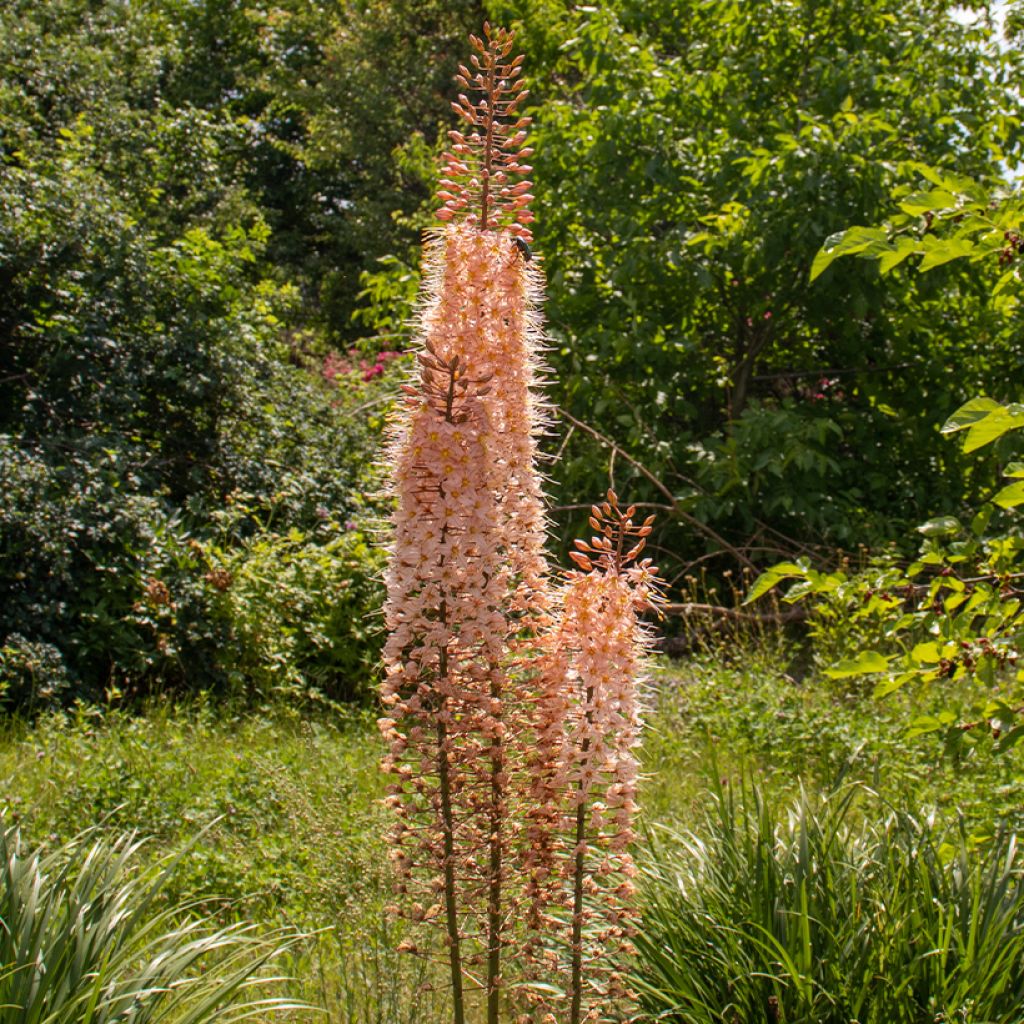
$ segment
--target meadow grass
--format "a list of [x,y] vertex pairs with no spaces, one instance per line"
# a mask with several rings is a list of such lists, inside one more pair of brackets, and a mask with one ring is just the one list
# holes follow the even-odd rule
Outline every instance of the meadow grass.
[[[143,713],[89,709],[43,718],[31,724],[9,722],[0,739],[0,800],[5,824],[19,823],[25,840],[46,850],[95,825],[112,834],[133,830],[148,838],[141,855],[156,859],[202,835],[164,890],[168,900],[202,897],[208,911],[225,920],[253,921],[268,929],[289,924],[307,935],[289,951],[284,969],[296,978],[288,993],[322,1006],[336,1024],[440,1024],[446,1019],[443,974],[432,965],[394,952],[405,928],[392,917],[379,760],[382,750],[371,710],[299,712],[280,705],[234,714],[201,702],[186,707],[155,703]],[[729,782],[755,781],[766,802],[781,802],[805,791],[811,801],[844,783],[863,782],[884,800],[951,823],[962,819],[965,832],[983,844],[1003,820],[1014,830],[1024,827],[1018,793],[1023,764],[1017,750],[998,756],[983,742],[954,764],[933,737],[907,738],[908,717],[970,696],[949,691],[877,702],[869,694],[811,675],[798,683],[786,674],[787,650],[782,644],[760,644],[755,648],[722,650],[658,666],[650,685],[648,722],[643,750],[642,828],[651,844],[662,831],[700,830],[711,791]]]

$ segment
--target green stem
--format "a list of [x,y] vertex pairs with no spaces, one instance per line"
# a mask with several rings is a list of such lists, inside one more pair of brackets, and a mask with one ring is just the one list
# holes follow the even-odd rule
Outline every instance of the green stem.
[[[440,703],[436,723],[438,750],[438,770],[442,824],[444,896],[452,991],[454,1024],[465,1024],[461,946],[457,916],[453,811],[449,757],[446,749],[447,729],[441,715],[447,707],[448,697],[443,697]],[[452,422],[455,381],[455,370],[452,366],[446,400],[446,420]],[[440,680],[448,676],[448,648],[446,639],[439,652],[438,673]],[[439,608],[439,619],[446,627],[448,623],[447,599],[442,598]],[[446,523],[441,530],[442,548],[446,542],[448,527]],[[445,496],[444,483],[440,482],[438,489],[442,503]],[[443,553],[440,560],[443,566],[444,558]]]
[[449,941],[449,964],[452,969],[452,1006],[455,1016],[455,1024],[465,1024],[466,1015],[462,991],[462,949],[459,937],[459,916],[456,908],[455,893],[455,823],[452,811],[452,779],[444,743],[447,733],[443,722],[437,721],[437,774],[440,780],[441,800],[441,833],[444,849],[444,913]]
[[[576,819],[573,908],[571,946],[571,993],[570,1024],[580,1024],[582,1005],[582,934],[585,864],[583,845],[586,838],[586,806],[582,796],[584,786],[582,777],[578,784],[580,796]],[[590,748],[590,741],[588,736],[581,745],[581,764]],[[590,704],[593,698],[594,687],[587,687],[586,692],[586,704]],[[586,714],[586,723],[592,723],[592,713],[589,709]]]
[[[487,973],[487,1024],[499,1024],[501,952],[502,942],[501,923],[502,868],[503,787],[499,779],[504,768],[504,754],[502,737],[495,737],[492,749],[491,778],[490,851],[488,890],[488,950]],[[491,697],[500,700],[501,694],[500,684],[496,678],[491,679]]]

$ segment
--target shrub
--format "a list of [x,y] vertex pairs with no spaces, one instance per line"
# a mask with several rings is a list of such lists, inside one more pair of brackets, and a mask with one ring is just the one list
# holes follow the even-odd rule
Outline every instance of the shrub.
[[223,665],[235,692],[266,697],[274,692],[315,690],[331,700],[348,701],[366,699],[378,660],[384,632],[380,611],[383,587],[377,575],[384,557],[353,521],[329,520],[313,531],[261,532],[239,548],[214,554],[213,567],[206,577],[222,591],[220,612],[231,629],[230,649],[223,651]]
[[[136,204],[132,183],[168,187],[166,170],[190,166],[178,149],[215,154],[232,133],[199,116],[138,126],[141,164],[111,172],[104,125],[83,118],[60,130],[52,146],[27,146],[0,179],[0,371],[6,389],[0,419],[0,702],[15,711],[120,693],[221,689],[247,670],[225,661],[234,629],[209,563],[208,546],[246,551],[261,530],[273,537],[298,528],[315,544],[323,510],[343,521],[364,516],[373,484],[368,470],[392,383],[381,371],[349,388],[331,384],[306,365],[305,338],[292,329],[298,295],[261,261],[270,232],[264,219],[231,189],[217,190],[225,205],[194,202]],[[232,515],[229,535],[220,512],[237,495],[246,495],[247,518]],[[160,152],[167,157],[158,168],[144,166]],[[264,689],[261,680],[246,680],[246,689]],[[183,174],[188,181],[206,180],[205,174]],[[168,220],[157,207],[175,209]]]
[[[6,654],[0,662],[0,685],[7,706],[30,710],[75,698],[96,699],[109,687],[166,684],[180,686],[185,679],[203,678],[210,686],[216,678],[216,655],[225,635],[212,614],[213,591],[203,581],[200,562],[180,517],[159,497],[137,493],[124,453],[97,444],[63,454],[61,462],[35,445],[0,436],[0,482],[6,498],[0,507],[0,640]],[[48,650],[47,658],[19,656],[14,651]]]

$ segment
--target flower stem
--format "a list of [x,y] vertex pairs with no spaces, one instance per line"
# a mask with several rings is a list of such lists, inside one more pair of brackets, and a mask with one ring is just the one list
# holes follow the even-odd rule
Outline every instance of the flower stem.
[[[495,736],[493,740],[491,772],[490,852],[488,894],[488,950],[487,973],[487,1024],[499,1024],[501,949],[502,944],[501,925],[502,871],[503,786],[501,780],[504,767],[504,753],[502,736]],[[500,700],[501,694],[500,682],[492,677],[491,688],[491,699]]]
[[[464,1006],[461,949],[457,912],[454,844],[454,825],[449,758],[446,747],[447,729],[442,713],[446,709],[448,698],[442,697],[436,721],[438,745],[438,766],[444,855],[443,870],[446,924],[449,948],[449,958],[452,986],[454,1024],[464,1024]],[[455,382],[455,365],[451,369],[446,400],[445,420],[452,423]],[[448,676],[448,643],[447,638],[438,653],[438,672],[440,680]],[[439,619],[444,626],[448,625],[448,607],[446,598],[442,598],[439,607]],[[442,547],[446,544],[448,528],[446,523],[441,530]],[[442,481],[438,488],[441,501],[445,499],[445,487]]]
[[[448,754],[446,747],[447,729],[439,714],[436,723],[438,750],[438,765],[444,858],[443,863],[444,895],[452,990],[454,1024],[465,1024],[461,952],[455,891],[454,838],[454,823],[452,807],[450,768]],[[439,673],[442,678],[447,675],[448,665],[447,649],[442,647],[439,656]],[[442,622],[447,620],[447,604],[442,600],[440,610]],[[443,711],[448,700],[444,699],[439,710]]]
[[488,226],[488,212],[490,192],[490,178],[493,167],[494,126],[495,120],[496,67],[497,59],[493,52],[488,52],[488,59],[486,95],[487,99],[487,119],[483,159],[483,165],[481,171],[481,229],[486,231]]
[[[582,777],[578,784],[580,794],[576,817],[574,879],[571,949],[571,993],[570,1024],[579,1024],[582,1004],[582,936],[585,866],[584,844],[586,837],[586,806],[583,796],[584,783]],[[590,738],[585,737],[580,750],[582,763],[590,747]],[[588,707],[593,699],[594,687],[586,688],[586,703]],[[592,711],[588,710],[585,717],[588,725],[592,723]]]

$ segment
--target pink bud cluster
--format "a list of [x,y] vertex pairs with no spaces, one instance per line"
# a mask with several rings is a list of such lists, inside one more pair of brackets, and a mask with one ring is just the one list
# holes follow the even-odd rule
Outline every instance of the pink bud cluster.
[[[462,219],[468,224],[483,228],[502,226],[527,241],[531,236],[528,225],[533,222],[531,184],[524,176],[533,170],[526,162],[532,154],[532,149],[524,147],[531,118],[520,116],[519,108],[529,94],[521,77],[522,55],[508,61],[515,33],[486,25],[483,40],[471,35],[470,42],[477,52],[470,57],[471,69],[461,65],[456,80],[464,91],[452,108],[467,124],[466,132],[452,131],[449,135],[452,145],[447,157],[438,195],[443,203],[436,216],[442,221]],[[480,94],[474,101],[467,93]]]
[[[351,374],[355,368],[359,350],[350,347],[347,359],[336,352],[331,352],[324,358],[321,371],[325,380],[333,383],[338,381],[339,377]],[[390,360],[400,357],[402,352],[387,350],[379,352],[373,362],[365,359],[358,359],[358,365],[363,381],[367,382],[378,376],[383,375],[387,364]]]

